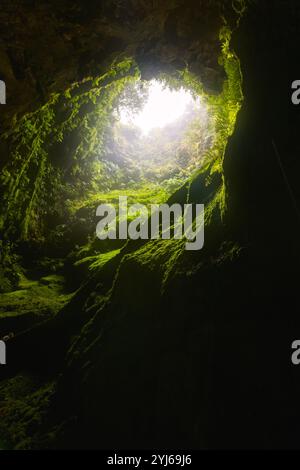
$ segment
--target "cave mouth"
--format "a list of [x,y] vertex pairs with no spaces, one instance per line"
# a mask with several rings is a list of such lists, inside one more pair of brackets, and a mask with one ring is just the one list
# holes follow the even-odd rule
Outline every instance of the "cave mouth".
[[[234,29],[232,9],[237,10],[240,2],[127,2],[93,2],[93,8],[81,9],[78,0],[69,9],[65,2],[54,2],[50,9],[44,3],[37,9],[34,2],[27,2],[30,14],[20,5],[17,12],[4,13],[13,43],[8,48],[8,75],[24,70],[24,81],[18,76],[16,91],[24,96],[5,134],[0,134],[0,148],[7,156],[1,165],[0,188],[3,198],[0,210],[0,293],[1,334],[12,340],[8,381],[0,383],[1,412],[0,445],[12,448],[63,448],[69,445],[81,448],[117,447],[125,435],[121,447],[130,449],[135,442],[142,449],[154,443],[162,448],[188,447],[199,440],[199,446],[206,447],[206,415],[199,401],[206,398],[206,370],[199,375],[199,367],[206,362],[206,344],[210,348],[212,307],[216,299],[222,318],[223,284],[217,296],[219,277],[213,278],[215,270],[224,277],[226,293],[232,283],[227,266],[234,257],[234,250],[219,250],[223,234],[222,219],[226,206],[226,182],[223,167],[224,151],[233,130],[242,99],[239,61],[231,50],[229,25],[221,29],[228,3],[235,4],[230,9],[230,28]],[[96,207],[103,203],[117,204],[120,195],[128,196],[128,203],[205,204],[210,245],[203,258],[185,250],[180,240],[100,240],[96,238]],[[174,92],[182,87],[196,99],[200,97],[207,110],[202,119],[189,120],[185,129],[182,122],[193,109],[193,100],[178,119],[144,133],[134,128],[129,131],[117,114],[129,88],[143,82],[146,88],[153,77],[164,82]],[[178,389],[173,387],[177,369],[188,382]],[[192,308],[194,298],[203,311]],[[175,403],[183,404],[184,416]],[[178,436],[186,436],[178,447]]]
[[[68,427],[77,423],[88,423],[78,434],[86,442],[98,438],[99,421],[104,435],[114,427],[118,430],[119,409],[103,420],[95,403],[107,402],[103,384],[110,396],[123,385],[110,388],[112,373],[98,367],[98,360],[103,363],[101,346],[109,343],[111,331],[117,331],[111,350],[127,374],[128,364],[137,363],[126,351],[136,351],[151,338],[151,343],[155,344],[157,327],[164,324],[167,304],[171,300],[166,289],[170,284],[180,293],[178,281],[185,272],[187,282],[201,265],[210,284],[210,265],[219,265],[220,256],[202,261],[186,253],[179,240],[148,241],[100,240],[96,238],[96,207],[103,203],[116,204],[120,195],[127,195],[129,204],[138,202],[144,205],[167,202],[171,204],[200,203],[205,205],[212,242],[217,244],[226,200],[223,166],[223,158],[228,138],[232,134],[242,97],[239,61],[229,50],[229,36],[222,33],[222,64],[227,75],[221,92],[217,86],[212,94],[203,86],[201,71],[195,75],[184,67],[189,61],[181,60],[174,74],[163,79],[174,92],[182,87],[195,98],[178,119],[144,133],[121,122],[118,110],[130,92],[146,75],[138,53],[129,51],[129,58],[122,53],[111,63],[110,58],[93,73],[84,72],[61,86],[34,111],[21,116],[0,139],[8,150],[8,157],[0,177],[0,190],[4,196],[0,216],[0,230],[4,235],[0,275],[0,288],[5,294],[0,301],[3,335],[20,337],[28,331],[32,347],[21,355],[16,370],[42,371],[38,383],[15,381],[17,389],[25,391],[29,401],[40,402],[32,408],[34,416],[48,416],[48,396],[51,409],[62,404],[65,409],[63,418],[58,414],[36,431],[25,402],[24,441],[13,433],[11,425],[19,414],[20,401],[10,397],[15,389],[8,386],[10,405],[1,426],[1,437],[5,435],[11,446],[31,446],[30,435],[38,433],[39,442],[64,439],[69,439]],[[185,127],[181,122],[195,111],[198,96],[204,105],[203,118],[188,119]],[[75,383],[87,399],[85,403],[68,388]],[[93,387],[94,363],[96,376],[109,378]],[[173,299],[182,310],[182,298],[194,293],[191,288],[186,295]],[[181,312],[175,310],[174,325],[181,325]],[[154,76],[160,81],[164,69],[156,66]],[[140,104],[132,99],[129,109],[134,110]],[[77,384],[77,370],[87,379],[83,385],[80,376]],[[150,434],[147,425],[140,428],[144,436]],[[200,284],[192,282],[191,286],[196,293]],[[63,396],[74,397],[67,406]],[[41,389],[44,378],[52,381]],[[127,387],[124,395],[135,397]],[[74,404],[75,415],[67,416]],[[125,322],[128,330],[117,330]],[[156,323],[156,311],[163,322]],[[165,351],[166,345],[158,343],[160,350]],[[49,360],[54,337],[56,344]],[[150,60],[147,69],[154,70]],[[142,382],[147,385],[150,380],[142,378]],[[195,36],[188,28],[187,36]],[[87,410],[87,415],[81,415],[81,410]],[[145,310],[141,316],[140,304]],[[44,437],[42,427],[48,432]],[[145,403],[143,392],[140,399]],[[179,60],[179,51],[174,51]]]
[[[160,70],[149,79],[144,79],[140,67],[132,57],[115,60],[104,74],[75,82],[61,92],[50,95],[48,102],[36,110],[21,117],[1,139],[10,150],[10,157],[3,169],[0,185],[3,191],[6,210],[0,213],[0,226],[7,239],[5,255],[5,282],[2,289],[6,291],[19,286],[19,270],[48,274],[49,269],[66,274],[70,279],[74,279],[74,267],[84,259],[88,265],[100,255],[121,248],[123,242],[106,243],[96,238],[96,208],[101,204],[118,204],[119,196],[126,196],[129,204],[139,203],[148,206],[172,201],[205,203],[209,214],[222,211],[225,206],[225,197],[222,162],[227,142],[233,130],[242,99],[239,61],[229,50],[227,41],[222,50],[224,68],[227,74],[222,93],[210,94],[204,89],[201,78],[191,73],[187,68],[170,75]],[[144,107],[153,85],[157,84],[170,95],[181,96],[181,115],[176,115],[174,120],[168,118],[165,126],[149,128],[144,132],[137,126],[121,120],[122,110],[138,115]],[[80,276],[76,288],[84,280]]]
[[200,169],[208,157],[209,151],[215,138],[215,129],[213,117],[209,111],[209,106],[204,96],[199,95],[180,81],[172,83],[170,77],[162,78],[158,77],[148,81],[138,78],[126,84],[117,99],[105,132],[105,143],[99,159],[104,167],[110,172],[112,165],[115,170],[112,182],[111,189],[139,189],[151,186],[158,191],[162,188],[170,194],[184,183],[195,171]]
[[[192,107],[198,109],[201,105],[199,96],[197,100],[193,95],[190,90],[185,89],[181,86],[178,90],[170,88],[167,83],[156,79],[153,79],[148,82],[139,80],[134,84],[134,88],[137,98],[144,101],[137,111],[131,103],[126,103],[119,105],[119,115],[121,124],[135,126],[141,130],[141,137],[147,137],[149,133],[155,129],[164,127],[181,118],[183,114],[187,112],[187,107]],[[130,92],[130,86],[126,88],[122,95],[123,102]],[[202,109],[204,112],[204,106],[202,103]]]

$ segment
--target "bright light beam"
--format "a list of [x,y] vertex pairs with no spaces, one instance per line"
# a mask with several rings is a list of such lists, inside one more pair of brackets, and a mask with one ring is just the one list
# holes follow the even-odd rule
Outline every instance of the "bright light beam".
[[190,105],[193,101],[192,94],[182,88],[179,90],[172,90],[163,86],[163,84],[156,80],[151,80],[149,88],[149,93],[148,98],[142,110],[134,116],[130,116],[126,109],[126,108],[120,110],[120,121],[124,124],[132,124],[140,128],[144,135],[148,134],[150,130],[157,127],[161,128],[174,121],[180,117],[185,111],[188,105]]

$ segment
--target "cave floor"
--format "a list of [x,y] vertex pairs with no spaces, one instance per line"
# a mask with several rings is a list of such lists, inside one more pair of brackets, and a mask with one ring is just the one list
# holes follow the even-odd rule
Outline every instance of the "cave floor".
[[71,299],[72,295],[65,290],[65,279],[62,275],[54,274],[50,274],[37,279],[31,279],[22,274],[17,289],[11,292],[0,295],[0,338],[15,335],[40,322],[52,317]]
[[[36,433],[40,428],[45,413],[55,392],[55,380],[49,379],[45,382],[39,378],[24,371],[16,376],[1,381],[0,388],[0,450],[14,448],[24,449],[35,448]],[[74,294],[67,292],[65,284],[65,278],[61,275],[51,273],[45,276],[35,279],[22,275],[16,290],[0,295],[0,337],[8,341],[14,336],[35,325],[56,315]]]

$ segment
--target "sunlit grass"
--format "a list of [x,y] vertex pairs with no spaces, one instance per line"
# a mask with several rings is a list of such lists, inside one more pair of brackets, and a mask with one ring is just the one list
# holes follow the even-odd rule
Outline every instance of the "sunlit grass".
[[147,206],[151,204],[162,204],[167,200],[171,193],[172,192],[155,184],[146,184],[139,187],[134,187],[126,189],[117,189],[106,192],[101,192],[88,195],[86,198],[69,202],[69,210],[73,213],[83,207],[95,207],[101,204],[107,203],[105,204],[119,205],[119,196],[127,196],[129,204],[139,203]]

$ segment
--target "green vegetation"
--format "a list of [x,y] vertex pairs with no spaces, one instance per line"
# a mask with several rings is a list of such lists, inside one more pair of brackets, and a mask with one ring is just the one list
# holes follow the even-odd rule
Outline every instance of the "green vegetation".
[[107,253],[104,253],[99,255],[86,257],[74,263],[75,266],[79,266],[83,264],[88,264],[91,271],[97,271],[104,267],[106,263],[110,262],[109,261],[120,253],[119,249],[115,250],[112,250]]
[[[114,63],[106,74],[95,78],[90,77],[72,86],[62,94],[56,94],[39,110],[23,117],[10,131],[0,137],[10,148],[10,157],[0,176],[0,187],[3,197],[0,219],[0,230],[3,236],[0,255],[0,288],[3,293],[0,300],[0,336],[10,333],[17,334],[45,320],[56,319],[61,336],[70,329],[68,364],[86,360],[85,354],[97,344],[94,329],[100,337],[103,325],[128,314],[129,308],[151,312],[158,298],[181,272],[189,272],[199,260],[199,253],[191,260],[191,254],[185,251],[183,240],[157,240],[130,242],[118,245],[95,239],[95,208],[101,203],[117,204],[119,195],[127,195],[129,204],[136,202],[144,204],[170,202],[206,204],[206,229],[212,236],[208,239],[220,246],[223,214],[226,210],[226,190],[223,178],[223,160],[227,142],[234,129],[236,118],[242,102],[241,75],[238,59],[230,49],[231,30],[226,26],[221,30],[222,54],[220,61],[227,74],[222,93],[217,96],[206,96],[198,78],[186,70],[178,72],[176,77],[158,76],[173,88],[184,86],[202,99],[208,109],[209,122],[204,125],[188,120],[181,128],[180,139],[173,138],[179,131],[177,124],[156,132],[142,143],[132,129],[121,128],[113,112],[122,101],[138,109],[144,97],[132,91],[141,74],[131,58]],[[54,391],[54,377],[47,377],[42,384],[30,377],[19,376],[0,383],[0,439],[6,436],[8,446],[16,448],[33,448],[39,445],[43,419]],[[239,247],[223,246],[219,259],[237,256]],[[149,296],[147,285],[155,286],[153,298]],[[135,279],[135,288],[130,291],[128,279]],[[71,283],[72,295],[64,288]],[[74,333],[74,325],[79,325],[79,331]],[[78,306],[77,318],[72,310]]]
[[[0,227],[10,239],[43,238],[43,220],[45,213],[53,208],[59,210],[57,199],[69,197],[73,199],[85,193],[89,186],[93,184],[93,179],[95,172],[95,153],[101,145],[104,130],[108,123],[116,99],[125,85],[138,73],[132,62],[128,60],[112,66],[110,72],[96,79],[88,78],[81,83],[76,83],[64,93],[53,95],[47,104],[34,113],[25,116],[8,132],[0,137],[9,143],[11,156],[8,163],[2,172],[0,182],[4,197],[0,222]],[[60,157],[63,152],[66,157]]]
[[[39,448],[45,443],[39,442],[39,437],[45,414],[49,406],[51,397],[53,396],[55,389],[55,383],[51,382],[46,384],[42,384],[34,377],[20,375],[0,382],[0,436],[4,436],[0,441],[0,446],[1,450],[9,449],[24,450]],[[47,438],[52,439],[50,434]]]
[[57,275],[50,275],[40,278],[39,281],[30,280],[22,275],[17,289],[11,292],[5,293],[0,296],[0,337],[4,336],[11,333],[16,334],[21,331],[30,327],[37,323],[44,321],[54,316],[71,298],[71,294],[65,294],[64,287],[64,277]]

